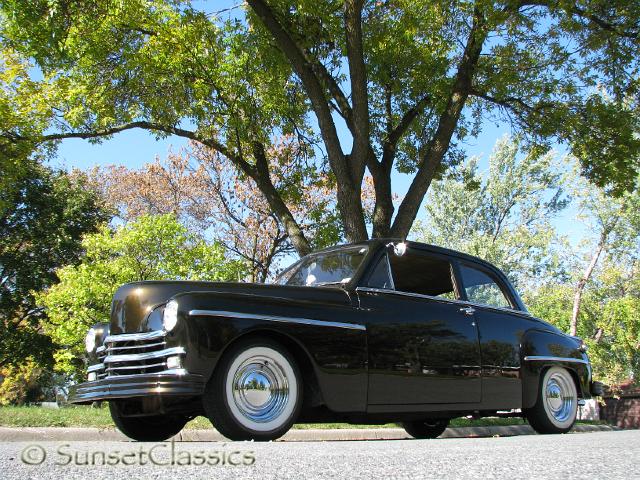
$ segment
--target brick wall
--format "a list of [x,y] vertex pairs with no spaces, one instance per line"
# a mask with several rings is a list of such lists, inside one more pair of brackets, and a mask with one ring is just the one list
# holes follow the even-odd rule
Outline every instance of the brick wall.
[[600,405],[600,419],[605,421],[610,424],[623,428],[633,428],[640,429],[640,387],[632,390],[627,390],[620,394],[618,398],[608,396],[604,397],[605,405]]

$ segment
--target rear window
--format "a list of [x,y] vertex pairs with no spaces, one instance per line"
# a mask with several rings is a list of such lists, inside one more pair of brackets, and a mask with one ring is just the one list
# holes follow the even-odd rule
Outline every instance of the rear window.
[[462,264],[460,267],[462,277],[462,281],[468,301],[479,304],[504,308],[512,308],[511,304],[504,292],[497,279],[481,270],[468,265]]

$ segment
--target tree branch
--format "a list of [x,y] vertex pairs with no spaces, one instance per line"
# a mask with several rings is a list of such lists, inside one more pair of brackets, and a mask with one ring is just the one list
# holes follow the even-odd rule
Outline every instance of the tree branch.
[[362,40],[362,0],[345,0],[344,5],[344,20],[346,40],[346,49],[351,87],[351,95],[353,107],[353,134],[354,138],[353,149],[350,155],[352,174],[355,179],[362,178],[368,155],[370,142],[370,124],[367,79]]
[[320,80],[315,72],[313,64],[279,21],[275,13],[270,7],[265,0],[246,0],[249,5],[264,25],[273,36],[280,49],[287,58],[301,80],[315,112],[322,137],[327,150],[328,159],[337,181],[337,194],[342,222],[348,239],[352,241],[358,241],[368,238],[360,196],[361,184],[365,169],[352,169],[341,147],[335,124],[332,117],[330,105]]
[[153,131],[158,131],[190,139],[212,148],[228,158],[235,163],[246,163],[241,158],[234,154],[224,145],[212,138],[204,138],[200,136],[195,132],[172,126],[146,121],[135,121],[101,130],[61,133],[42,135],[33,139],[16,135],[10,136],[14,139],[19,140],[32,140],[40,143],[71,138],[90,139],[110,136],[124,131],[138,128]]
[[418,212],[419,207],[442,160],[447,150],[472,86],[473,76],[488,32],[485,26],[485,21],[481,11],[476,6],[473,16],[473,22],[445,109],[441,115],[434,136],[429,142],[417,172],[400,206],[391,231],[393,237],[406,238]]
[[274,212],[283,224],[294,247],[301,257],[311,252],[310,245],[303,231],[291,212],[282,199],[279,193],[273,184],[270,177],[268,162],[263,144],[259,142],[253,142],[252,147],[256,164],[252,177],[256,182],[260,191],[264,194],[267,201]]
[[[193,132],[176,127],[163,125],[145,121],[136,121],[99,131],[73,132],[44,135],[34,139],[38,142],[52,141],[73,138],[89,139],[109,136],[127,130],[138,128],[149,130],[160,131],[173,134],[193,140],[213,149],[228,158],[241,170],[253,179],[275,213],[285,226],[293,245],[301,256],[310,253],[310,245],[299,225],[282,199],[271,181],[266,158],[262,144],[254,152],[257,167],[252,166],[241,157],[232,153],[227,147],[216,140],[203,138]],[[18,140],[27,140],[23,137],[13,137]]]
[[325,84],[332,97],[336,102],[334,106],[336,110],[345,121],[349,129],[353,134],[355,130],[353,122],[353,114],[351,106],[346,96],[333,76],[327,71],[326,67],[317,61],[312,61],[311,65],[313,72],[318,76],[319,80]]
[[[626,26],[619,24],[615,24],[589,12],[582,8],[574,4],[570,8],[562,7],[568,13],[585,19],[603,30],[608,31],[622,37],[633,39],[638,39],[639,35],[639,31],[627,30],[620,30]],[[560,6],[554,2],[554,4],[546,0],[522,0],[517,7],[520,8],[527,6],[535,6],[551,8]]]
[[382,161],[383,165],[393,163],[396,148],[399,141],[406,132],[411,124],[420,114],[426,106],[430,99],[430,95],[426,95],[421,98],[418,101],[414,106],[407,110],[396,127],[389,132],[387,139],[384,143]]
[[300,78],[311,101],[315,113],[317,117],[322,136],[331,157],[335,157],[334,161],[339,170],[338,175],[346,173],[345,169],[346,164],[329,106],[325,93],[310,61],[296,42],[280,23],[273,11],[264,0],[248,0],[248,3],[267,29],[271,32],[279,47],[289,61]]

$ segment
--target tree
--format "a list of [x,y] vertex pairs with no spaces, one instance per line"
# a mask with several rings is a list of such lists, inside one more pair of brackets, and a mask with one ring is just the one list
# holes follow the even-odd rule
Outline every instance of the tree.
[[542,156],[536,152],[520,153],[520,141],[505,137],[497,142],[489,159],[489,168],[487,172],[479,172],[477,159],[472,159],[460,168],[457,176],[451,176],[434,183],[430,191],[426,207],[426,220],[418,224],[414,232],[419,240],[465,252],[486,259],[503,269],[521,288],[552,274],[556,278],[563,275],[556,246],[560,241],[552,224],[553,218],[567,206],[569,200],[565,192],[566,177],[561,171],[558,159],[552,151]]
[[0,406],[12,405],[13,404],[22,405],[27,402],[42,401],[43,397],[42,380],[48,374],[42,370],[42,364],[37,362],[31,357],[26,357],[21,364],[6,365],[0,368]]
[[[550,0],[490,2],[486,0],[451,1],[317,1],[247,0],[247,10],[231,9],[231,13],[197,11],[189,2],[135,0],[126,2],[43,0],[28,3],[4,0],[0,30],[3,47],[35,61],[45,77],[38,84],[49,105],[47,125],[27,132],[8,124],[2,135],[13,141],[40,142],[74,137],[98,140],[128,129],[143,128],[161,135],[174,134],[195,140],[219,152],[259,188],[300,254],[309,252],[310,243],[271,179],[266,151],[281,134],[293,134],[313,146],[318,133],[335,182],[340,219],[347,239],[358,242],[369,235],[360,193],[367,168],[372,175],[376,198],[371,235],[406,237],[432,181],[460,162],[460,144],[470,135],[477,134],[485,118],[509,120],[515,132],[523,133],[532,145],[546,147],[553,141],[563,141],[581,161],[584,174],[598,185],[608,185],[617,194],[629,189],[638,169],[638,83],[637,79],[640,8],[635,0],[574,2]],[[395,212],[390,176],[394,168],[413,175],[411,186]],[[338,134],[342,123],[351,138],[343,145]]]
[[[70,177],[65,173],[52,171],[30,160],[21,165],[21,173],[15,177],[11,186],[0,193],[4,207],[0,212],[0,365],[19,364],[31,355],[38,363],[46,365],[51,362],[51,342],[40,330],[39,323],[45,315],[35,302],[34,293],[57,282],[56,269],[64,265],[77,263],[82,251],[81,239],[84,234],[96,231],[97,225],[109,219],[110,215],[103,207],[98,198],[82,181]],[[0,164],[1,171],[5,164]]]
[[[575,334],[583,338],[588,347],[595,378],[615,387],[630,380],[637,382],[640,375],[640,296],[638,250],[628,252],[636,259],[626,262],[622,262],[606,257],[593,272],[581,298],[580,320],[576,325]],[[527,306],[533,314],[554,324],[567,333],[572,325],[572,317],[575,289],[571,284],[556,282],[549,282],[541,287],[526,291]],[[582,273],[577,269],[576,274]]]
[[90,326],[96,323],[109,321],[111,302],[116,289],[124,283],[147,280],[180,279],[223,281],[239,280],[246,272],[246,267],[242,262],[226,259],[223,247],[218,244],[207,244],[201,237],[189,232],[172,215],[144,216],[132,222],[114,229],[104,225],[97,233],[87,235],[82,242],[85,253],[80,264],[62,267],[55,272],[61,281],[36,296],[38,303],[46,309],[47,317],[42,323],[44,330],[51,338],[56,346],[55,357],[57,369],[70,374],[79,374],[83,373],[84,337]]
[[[91,182],[109,205],[119,212],[121,219],[130,220],[145,214],[174,214],[189,229],[219,241],[227,250],[251,263],[251,281],[265,281],[274,270],[281,258],[295,252],[283,226],[252,179],[242,179],[227,159],[212,149],[193,143],[178,154],[170,153],[165,160],[158,159],[136,171],[119,165],[93,169],[90,173]],[[298,157],[306,154],[293,139],[285,138],[274,148],[266,152],[272,166],[270,174],[274,185],[285,194],[283,199],[315,250],[339,242],[342,232],[335,210],[335,200],[331,179],[311,166],[305,169],[297,168]],[[364,187],[363,194],[372,194],[371,188]]]
[[583,292],[593,273],[601,257],[610,251],[614,257],[619,256],[627,257],[634,252],[640,255],[640,191],[638,187],[633,191],[626,193],[620,198],[613,198],[605,191],[581,182],[575,187],[576,195],[579,200],[580,216],[586,221],[588,229],[597,237],[588,243],[587,260],[583,272],[577,281],[574,293],[570,327],[569,331],[572,336],[577,334]]

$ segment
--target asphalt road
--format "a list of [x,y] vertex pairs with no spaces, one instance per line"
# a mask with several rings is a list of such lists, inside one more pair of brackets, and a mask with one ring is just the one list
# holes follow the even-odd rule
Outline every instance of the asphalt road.
[[20,479],[87,479],[131,480],[140,478],[167,479],[185,478],[202,479],[234,478],[281,479],[340,478],[356,479],[417,478],[519,479],[544,478],[563,479],[608,478],[617,479],[640,478],[640,431],[618,431],[546,436],[528,435],[515,437],[324,442],[279,442],[258,444],[249,442],[179,442],[173,443],[97,442],[42,442],[38,444],[21,442],[0,442],[0,477],[7,480]]

